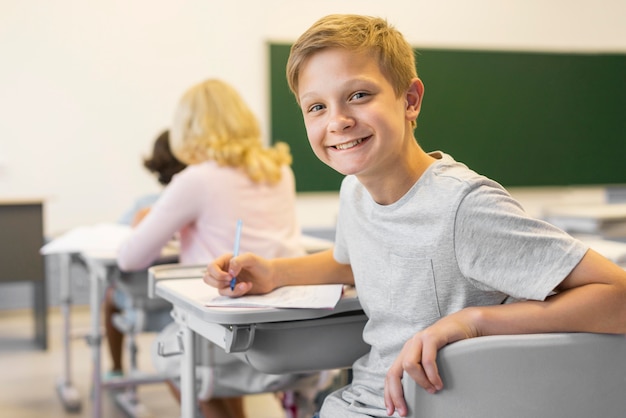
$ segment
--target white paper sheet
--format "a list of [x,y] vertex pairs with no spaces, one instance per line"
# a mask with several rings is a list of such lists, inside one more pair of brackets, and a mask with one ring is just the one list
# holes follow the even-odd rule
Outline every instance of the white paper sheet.
[[244,296],[239,298],[232,298],[225,296],[217,295],[206,301],[204,306],[229,307],[264,307],[287,308],[306,308],[333,309],[341,297],[343,285],[305,285],[303,286],[287,286],[279,288],[268,294]]
[[[324,309],[333,309],[341,297],[343,290],[343,285],[321,285],[287,286],[277,289],[266,295],[253,295],[236,298],[232,298],[220,295],[217,289],[205,284],[201,278],[185,278],[174,280],[164,280],[158,285],[166,287],[175,292],[192,299],[196,302],[208,307],[257,308],[301,308]],[[181,278],[184,272],[180,270]],[[162,271],[158,276],[162,278]]]

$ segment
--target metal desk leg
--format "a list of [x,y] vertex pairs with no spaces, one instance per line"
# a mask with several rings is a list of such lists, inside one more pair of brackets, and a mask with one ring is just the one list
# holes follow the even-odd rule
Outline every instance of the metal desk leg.
[[180,331],[182,339],[182,343],[181,376],[181,418],[194,418],[196,409],[195,366],[195,333],[187,326],[185,314],[177,310],[176,318],[181,327]]
[[71,255],[67,253],[58,254],[59,269],[60,301],[60,305],[63,321],[63,336],[62,340],[63,346],[63,375],[58,379],[56,388],[59,397],[64,406],[65,410],[69,412],[79,412],[82,406],[80,396],[75,386],[73,385],[71,377],[70,328],[71,299],[70,284],[70,277]]
[[102,413],[102,398],[101,357],[101,341],[102,337],[100,329],[101,289],[102,278],[107,273],[93,264],[88,263],[90,287],[90,303],[91,329],[88,343],[92,349],[92,358],[93,372],[92,381],[93,401],[92,405],[93,409],[92,418],[100,418]]

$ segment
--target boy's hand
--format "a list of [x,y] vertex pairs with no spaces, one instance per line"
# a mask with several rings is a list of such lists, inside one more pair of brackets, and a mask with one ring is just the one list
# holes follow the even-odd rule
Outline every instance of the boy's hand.
[[406,416],[408,411],[404,397],[402,382],[403,373],[406,372],[415,382],[429,393],[433,394],[443,388],[443,383],[441,379],[436,361],[438,351],[446,345],[459,340],[474,337],[478,335],[474,326],[471,325],[472,309],[469,308],[443,318],[424,330],[416,334],[406,343],[388,371],[385,382],[384,397],[388,415],[392,415],[396,409],[401,416]]
[[[227,253],[217,258],[207,266],[207,270],[203,277],[203,281],[209,285],[218,289],[220,294],[225,296],[236,297],[242,296],[246,294],[262,294],[267,293],[275,289],[275,285],[272,279],[272,270],[270,261],[250,253],[245,253],[233,258],[233,253]],[[230,282],[233,277],[236,277],[236,283],[235,288],[231,291],[230,286]]]

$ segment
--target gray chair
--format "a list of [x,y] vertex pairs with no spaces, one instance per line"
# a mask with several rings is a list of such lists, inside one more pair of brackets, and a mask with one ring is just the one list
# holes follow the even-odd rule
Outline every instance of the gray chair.
[[606,418],[626,416],[626,336],[583,333],[557,333],[553,334],[542,334],[483,337],[460,341],[445,347],[439,352],[438,363],[445,389],[433,395],[426,392],[405,374],[404,391],[410,411],[409,417],[418,418],[504,418],[584,418],[599,417]]

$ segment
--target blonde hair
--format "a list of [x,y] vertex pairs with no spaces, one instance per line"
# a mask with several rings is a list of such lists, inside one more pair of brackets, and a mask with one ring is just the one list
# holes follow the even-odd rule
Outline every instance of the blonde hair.
[[371,52],[377,61],[382,73],[392,85],[398,97],[407,90],[412,80],[417,77],[414,54],[412,48],[400,32],[381,18],[347,14],[336,14],[324,17],[317,21],[304,33],[298,39],[291,48],[286,70],[288,85],[298,101],[298,82],[300,70],[308,58],[323,49],[337,47],[356,52]]
[[179,102],[170,131],[170,144],[173,154],[182,162],[189,165],[211,160],[222,166],[242,168],[251,180],[258,182],[277,183],[281,177],[281,166],[291,164],[292,159],[288,145],[280,142],[269,148],[263,146],[257,119],[234,88],[221,80],[209,79],[192,87],[185,92]]

